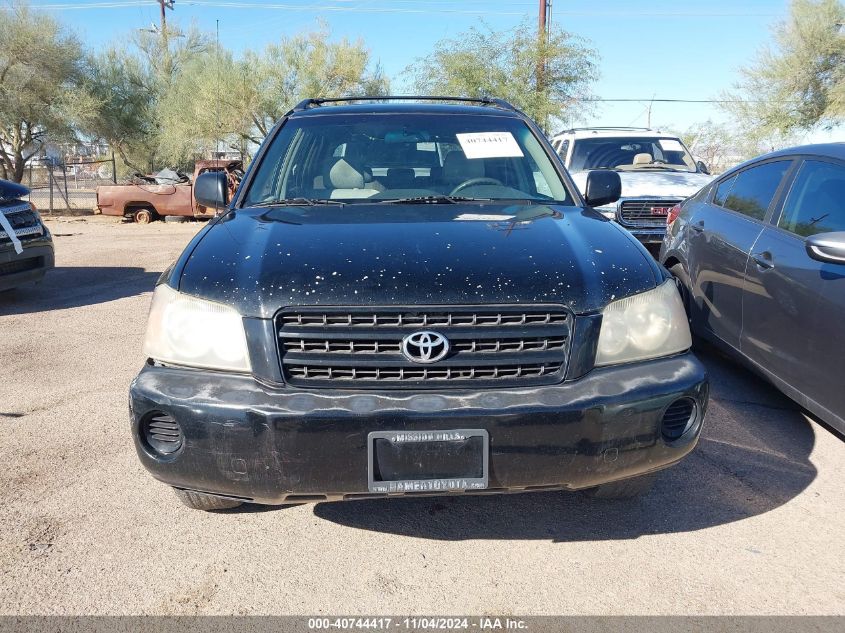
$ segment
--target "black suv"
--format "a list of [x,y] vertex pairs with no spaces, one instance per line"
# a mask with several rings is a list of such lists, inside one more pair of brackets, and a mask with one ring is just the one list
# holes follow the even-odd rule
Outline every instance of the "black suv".
[[305,100],[286,115],[268,135],[231,203],[224,174],[201,174],[195,185],[198,202],[223,212],[194,238],[177,262],[163,274],[154,292],[145,344],[146,364],[130,388],[132,431],[141,462],[191,507],[216,510],[248,502],[272,504],[401,495],[591,488],[600,496],[628,496],[647,490],[651,473],[679,461],[697,442],[707,402],[707,373],[690,351],[690,333],[676,284],[631,235],[591,209],[619,198],[619,175],[601,170],[589,175],[583,199],[542,133],[523,113],[498,100],[381,97],[371,100]]

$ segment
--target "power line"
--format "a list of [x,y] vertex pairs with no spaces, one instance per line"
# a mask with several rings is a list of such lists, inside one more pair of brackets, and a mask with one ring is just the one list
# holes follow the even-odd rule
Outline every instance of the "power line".
[[[506,2],[507,7],[527,7],[523,10],[490,10],[489,3],[470,4],[468,0],[462,2],[464,7],[468,5],[478,8],[442,8],[450,5],[454,6],[453,2],[433,0],[391,0],[387,5],[354,6],[331,4],[314,5],[310,4],[274,3],[267,4],[248,0],[184,0],[183,5],[229,9],[249,9],[273,11],[291,11],[399,14],[424,14],[435,13],[467,15],[523,16],[529,13],[528,6],[535,6],[533,2]],[[637,11],[555,10],[556,16],[619,18],[730,18],[753,17],[778,17],[779,13],[738,11],[732,12]],[[155,6],[160,4],[155,0],[104,0],[87,3],[77,2],[57,2],[31,5],[36,8],[47,10],[88,10],[122,8],[136,6]]]

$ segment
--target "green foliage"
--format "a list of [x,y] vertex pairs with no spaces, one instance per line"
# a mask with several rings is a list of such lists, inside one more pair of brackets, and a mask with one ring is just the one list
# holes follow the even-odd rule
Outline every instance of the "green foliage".
[[158,110],[161,129],[159,156],[173,164],[182,164],[217,148],[235,150],[247,156],[286,112],[302,98],[317,96],[332,97],[385,93],[388,85],[379,68],[372,66],[369,53],[361,41],[351,42],[345,39],[333,41],[325,27],[317,31],[282,39],[279,43],[270,45],[260,52],[247,52],[242,59],[236,59],[229,51],[209,49],[184,63],[160,101]]
[[95,105],[80,85],[88,70],[79,41],[52,18],[44,14],[32,12],[25,4],[17,4],[0,11],[0,124],[0,177],[21,181],[27,162],[38,153],[46,140],[59,141],[73,138],[75,124],[88,116]]
[[405,71],[411,76],[415,91],[421,94],[478,97],[487,96],[505,99],[525,112],[547,130],[554,119],[563,119],[573,108],[582,108],[581,98],[587,96],[589,84],[597,77],[597,53],[586,46],[583,40],[560,29],[554,31],[547,41],[538,37],[533,27],[524,23],[512,31],[493,31],[485,25],[474,27],[456,38],[439,41],[430,55],[417,61]]
[[167,161],[170,165],[189,168],[191,158],[177,149],[164,131],[162,105],[174,89],[179,86],[186,69],[194,67],[198,60],[207,55],[210,40],[207,36],[192,28],[185,34],[172,27],[166,35],[141,32],[134,34],[129,47],[116,47],[94,58],[86,87],[98,105],[96,112],[85,121],[84,126],[89,135],[108,142],[126,165],[134,171],[146,172],[161,167],[161,161]]
[[841,32],[838,23],[845,22],[845,9],[839,0],[792,0],[789,18],[776,27],[773,44],[760,52],[755,62],[742,70],[742,79],[726,97],[739,102],[726,106],[737,118],[742,128],[752,130],[759,135],[786,134],[798,130],[808,130],[818,125],[832,127],[840,124],[845,116],[845,33]]

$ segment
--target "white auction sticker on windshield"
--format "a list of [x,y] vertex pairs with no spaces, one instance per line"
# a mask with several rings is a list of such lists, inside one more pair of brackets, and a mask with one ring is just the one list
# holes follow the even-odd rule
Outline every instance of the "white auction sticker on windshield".
[[682,144],[678,140],[672,139],[660,139],[659,143],[662,149],[666,151],[684,151]]
[[479,133],[463,133],[455,134],[465,154],[468,159],[512,157],[524,157],[523,153],[511,132],[481,132]]

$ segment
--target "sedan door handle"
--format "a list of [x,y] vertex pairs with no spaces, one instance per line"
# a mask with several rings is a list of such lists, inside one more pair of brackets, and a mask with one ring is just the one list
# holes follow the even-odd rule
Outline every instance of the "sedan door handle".
[[774,268],[774,263],[770,252],[767,251],[750,255],[757,266],[761,271],[770,269]]

